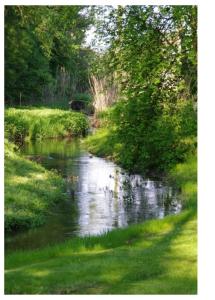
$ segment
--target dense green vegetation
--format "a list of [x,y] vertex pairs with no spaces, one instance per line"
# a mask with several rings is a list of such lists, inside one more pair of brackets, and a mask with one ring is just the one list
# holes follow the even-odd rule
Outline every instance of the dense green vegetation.
[[197,209],[197,159],[196,155],[192,156],[187,159],[186,163],[177,164],[169,173],[169,179],[175,183],[178,187],[180,187],[184,196],[184,207],[188,208]]
[[20,109],[12,108],[6,109],[5,114],[5,134],[8,139],[16,140],[23,140],[30,139],[32,140],[46,138],[53,138],[69,136],[77,136],[84,135],[88,128],[88,122],[86,117],[81,113],[57,109],[39,108],[28,107],[28,109]]
[[[110,11],[108,22],[104,23],[100,30],[102,38],[108,38],[109,48],[99,59],[94,71],[95,76],[106,78],[107,73],[112,74],[109,78],[109,84],[117,85],[118,94],[116,103],[110,117],[110,122],[108,126],[109,136],[114,136],[117,152],[117,156],[121,163],[128,169],[143,172],[147,170],[164,171],[169,169],[177,163],[184,160],[188,153],[195,153],[196,143],[197,118],[196,113],[197,85],[197,16],[197,8],[193,6],[127,6],[119,7]],[[98,139],[101,138],[101,131],[99,131]],[[103,149],[105,147],[100,140]],[[94,143],[96,138],[93,138]]]
[[118,143],[113,131],[112,129],[112,131],[108,128],[100,128],[98,129],[97,129],[96,133],[92,135],[89,135],[83,142],[84,144],[91,153],[102,157],[106,157],[113,160],[117,163],[121,162],[122,166],[123,164],[119,159],[119,153],[120,149],[122,146],[122,144]]
[[[52,204],[63,199],[63,190],[64,181],[56,174],[46,170],[38,164],[26,159],[15,152],[16,146],[6,139],[5,148],[5,231],[13,231],[38,226],[44,223],[46,214],[48,213]],[[17,142],[27,140],[31,140],[49,138],[56,138],[68,136],[76,136],[84,135],[88,128],[88,122],[85,116],[80,113],[61,110],[57,109],[37,108],[30,107],[24,109],[8,108],[5,113],[5,136],[10,140]]]
[[[166,233],[162,232],[162,225],[169,220],[172,225],[184,215],[169,217],[161,221],[152,221],[148,223],[160,226],[160,233],[172,250],[179,241],[175,255],[176,259],[173,263],[171,253],[165,248],[165,265],[169,258],[175,267],[174,271],[167,270],[168,277],[160,273],[159,263],[162,262],[162,253],[156,261],[157,252],[152,248],[149,256],[145,257],[144,252],[141,266],[147,265],[148,273],[138,269],[126,277],[119,277],[122,282],[122,278],[128,278],[127,283],[116,284],[116,289],[106,288],[112,293],[156,293],[160,294],[165,293],[196,293],[196,247],[195,243],[196,239],[197,183],[196,133],[197,129],[197,114],[196,110],[197,88],[197,36],[197,7],[185,6],[164,6],[157,8],[150,6],[126,6],[110,12],[111,23],[103,24],[102,36],[109,36],[110,46],[97,65],[98,69],[93,71],[99,77],[106,78],[108,72],[113,74],[109,78],[109,85],[117,83],[118,97],[110,110],[104,107],[105,111],[97,115],[99,127],[93,135],[87,137],[84,143],[90,152],[110,158],[133,172],[147,173],[151,174],[163,172],[168,174],[168,178],[181,188],[184,199],[183,206],[192,217],[192,223],[190,221],[186,224],[194,224],[194,230],[190,230],[188,236],[189,241],[187,244],[183,229],[178,222],[176,227],[182,238],[180,242],[175,234],[172,235],[173,239],[167,237]],[[191,263],[190,268],[185,271],[190,275],[176,276],[175,272],[183,269],[182,265],[187,265]],[[176,287],[176,277],[182,284],[184,288]],[[137,278],[140,272],[139,281],[133,284],[132,279]],[[178,257],[181,262],[181,265],[174,264]],[[156,234],[152,233],[151,238],[156,240]],[[157,274],[153,275],[155,268],[155,261]],[[129,267],[132,262],[127,258]],[[122,285],[122,291],[117,289]],[[185,256],[187,261],[183,263]],[[181,280],[182,276],[186,281]],[[190,258],[186,257],[190,253]],[[119,269],[124,267],[120,265]]]
[[[32,251],[19,251],[6,255],[5,264],[6,273],[5,294],[197,294],[197,256],[196,252],[197,222],[197,29],[197,7],[188,5],[178,6],[160,6],[136,5],[111,7],[107,6],[5,6],[5,130],[5,228],[7,232],[41,225],[55,202],[63,200],[63,191],[64,181],[54,172],[47,171],[37,163],[27,160],[18,153],[11,141],[16,143],[21,141],[85,135],[89,126],[86,115],[68,110],[68,102],[72,100],[84,101],[90,110],[92,102],[96,113],[92,121],[97,127],[96,132],[85,139],[84,143],[90,152],[113,160],[131,172],[143,174],[164,174],[182,190],[184,211],[178,215],[169,216],[161,220],[154,220],[120,229],[95,237],[75,238],[64,243]],[[84,45],[85,34],[92,23],[95,27],[96,31],[104,45],[103,49],[93,48]]]
[[15,145],[6,141],[5,146],[5,231],[14,231],[38,226],[44,223],[46,215],[49,213],[51,206],[58,201],[63,201],[63,196],[62,192],[64,185],[64,181],[57,173],[48,171],[38,164],[28,160],[15,151],[16,147]]
[[[140,137],[138,134],[138,128],[133,128],[132,132],[134,141],[132,151],[128,151],[127,147],[129,146],[129,129],[124,133],[125,141],[123,141],[120,137],[119,129],[116,117],[118,108],[118,104],[97,115],[99,126],[93,135],[89,135],[83,142],[89,151],[94,154],[111,159],[133,172],[138,172],[144,174],[151,174],[163,172],[167,172],[174,166],[177,161],[184,161],[187,157],[192,156],[195,160],[196,152],[196,141],[195,128],[189,136],[189,130],[186,126],[190,127],[190,123],[187,123],[180,115],[180,120],[175,116],[170,117],[166,116],[166,120],[164,120],[160,123],[159,130],[156,134],[151,130],[146,136],[148,140],[149,144],[146,143],[146,147],[141,146],[138,155],[134,153]],[[153,148],[151,149],[150,156],[144,156],[147,147],[148,150],[153,139]],[[196,115],[192,108],[190,109],[191,114]],[[172,124],[171,125],[172,130],[168,129],[168,124]],[[177,123],[174,128],[174,118]],[[192,126],[196,127],[195,120]],[[168,145],[173,149],[167,148],[167,143]],[[174,141],[173,146],[171,143]],[[169,123],[167,120],[169,117]],[[176,144],[176,139],[178,143]],[[189,180],[189,175],[187,179]]]
[[56,102],[65,104],[76,92],[84,92],[89,89],[88,76],[88,71],[91,59],[92,53],[91,49],[83,46],[85,36],[85,32],[93,20],[91,10],[84,6],[5,6],[5,97],[7,105],[22,104],[48,103],[52,105]]
[[175,181],[181,186],[189,208],[179,215],[175,216],[169,216],[162,220],[152,220],[143,224],[133,225],[127,228],[114,230],[98,237],[75,238],[65,243],[35,251],[21,251],[7,255],[5,263],[6,275],[6,283],[5,290],[6,294],[125,294],[197,294],[197,258],[196,253],[197,249],[196,240],[196,211],[194,207],[193,198],[196,202],[196,184],[191,188],[187,188],[187,169],[194,180],[196,173],[195,162],[190,161],[185,164],[176,166],[173,172]]

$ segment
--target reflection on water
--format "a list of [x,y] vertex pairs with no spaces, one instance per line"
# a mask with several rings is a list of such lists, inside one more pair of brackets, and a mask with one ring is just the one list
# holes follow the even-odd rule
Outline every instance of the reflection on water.
[[130,175],[113,163],[104,159],[93,156],[81,149],[79,141],[59,140],[50,140],[33,144],[26,144],[23,149],[23,153],[30,158],[38,161],[48,169],[57,169],[64,178],[67,184],[67,190],[61,192],[65,193],[65,201],[55,207],[47,218],[47,222],[44,226],[11,236],[6,239],[6,249],[31,248],[35,248],[56,242],[62,241],[72,236],[96,235],[108,230],[118,227],[124,227],[130,224],[153,218],[162,218],[168,214],[174,214],[180,212],[181,208],[180,195],[173,187],[164,184],[160,181],[153,181],[142,177],[138,175]]

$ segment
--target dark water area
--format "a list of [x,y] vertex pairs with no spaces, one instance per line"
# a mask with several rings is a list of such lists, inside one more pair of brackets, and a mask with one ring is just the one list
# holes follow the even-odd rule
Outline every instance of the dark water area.
[[91,155],[82,148],[79,140],[47,140],[41,142],[27,143],[23,146],[22,151],[23,155],[37,161],[49,170],[54,169],[63,177],[66,183],[66,190],[62,191],[66,199],[58,204],[52,209],[47,217],[46,224],[38,228],[6,236],[5,241],[6,251],[13,251],[19,249],[33,249],[63,241],[69,238],[76,236],[98,235],[106,231],[151,219],[160,219],[169,214],[178,214],[182,209],[180,192],[175,188],[160,180],[152,180],[133,174],[131,175],[111,161]]

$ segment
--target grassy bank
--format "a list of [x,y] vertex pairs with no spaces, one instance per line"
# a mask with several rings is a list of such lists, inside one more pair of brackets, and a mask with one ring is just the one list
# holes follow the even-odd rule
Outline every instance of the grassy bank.
[[117,141],[113,133],[113,131],[108,128],[98,128],[95,134],[87,136],[83,141],[84,145],[88,150],[90,152],[95,155],[102,157],[106,157],[118,163],[122,163],[120,160],[119,154],[119,150],[121,146]]
[[[185,163],[176,165],[169,174],[169,179],[181,188],[183,194],[185,210],[179,215],[173,215],[160,220],[152,220],[141,224],[133,225],[123,229],[117,229],[97,237],[75,238],[63,243],[32,251],[18,251],[5,256],[5,294],[12,294],[197,294],[197,209],[196,157],[192,156]],[[6,159],[5,163],[6,179],[6,228],[11,229],[22,227],[37,226],[42,222],[52,203],[59,199],[62,188],[62,181],[57,175],[47,171],[35,163],[26,160],[12,151],[9,143],[6,148]],[[91,153],[108,157],[120,163],[119,151],[121,146],[117,141],[113,132],[114,128],[99,128],[96,135],[89,136],[84,142]],[[30,134],[25,136],[30,138]]]
[[[13,151],[14,145],[7,142],[5,148],[5,227],[6,231],[34,227],[43,223],[45,219],[45,215],[48,211],[52,203],[62,198],[62,192],[63,180],[53,172],[49,172],[37,164],[25,159]],[[60,137],[67,136],[79,136],[84,134],[88,128],[88,122],[86,116],[80,113],[61,110],[59,109],[37,108],[32,108],[25,109],[8,108],[5,112],[5,136],[10,140],[18,141]]]
[[178,165],[172,172],[172,177],[182,188],[187,204],[187,209],[179,215],[168,216],[162,220],[154,220],[122,229],[117,229],[98,237],[76,238],[65,243],[35,251],[22,251],[6,256],[5,265],[6,272],[5,279],[5,294],[12,294],[138,294],[197,294],[197,247],[196,242],[197,231],[196,210],[193,200],[196,196],[196,184],[187,192],[187,168],[191,171],[194,179],[195,173],[190,161],[183,165]]
[[62,179],[56,173],[48,171],[38,164],[34,162],[27,160],[14,151],[14,145],[6,141],[5,146],[5,227],[6,231],[16,230],[35,227],[44,223],[46,214],[48,213],[51,206],[57,201],[62,200],[62,190],[64,183]]
[[6,257],[5,294],[12,294],[196,294],[197,290],[196,275],[196,219],[193,211],[186,211],[180,215],[168,217],[163,220],[150,221],[144,224],[131,226],[125,229],[115,230],[100,237],[78,238],[66,243],[36,251],[17,252]]
[[112,160],[117,163],[120,163],[124,167],[123,160],[120,159],[120,154],[122,146],[119,142],[117,138],[115,133],[115,129],[112,120],[113,108],[110,108],[98,113],[97,114],[94,118],[95,118],[94,123],[95,123],[97,128],[95,133],[91,135],[88,135],[83,141],[84,146],[88,149],[88,151],[95,155],[97,155],[101,157],[105,157]]
[[34,107],[26,109],[26,108],[21,109],[11,108],[6,109],[5,114],[5,134],[7,138],[14,140],[23,140],[30,139],[32,140],[46,138],[52,138],[68,136],[77,136],[84,135],[88,128],[88,122],[86,116],[81,113],[68,111],[68,110],[53,109],[43,108],[32,108]]
[[183,205],[187,208],[196,210],[197,208],[197,157],[198,156],[195,155],[188,157],[186,161],[183,163],[178,164],[169,172],[168,176],[170,181],[171,181],[181,189],[183,195],[184,201]]
[[[183,206],[187,208],[197,209],[197,156],[194,150],[192,154],[188,154],[187,157],[183,163],[179,163],[177,164],[169,170],[167,169],[165,173],[167,180],[171,182],[179,188],[181,188],[184,200]],[[109,126],[98,128],[95,134],[87,136],[83,141],[84,144],[88,151],[96,155],[110,159],[123,166],[123,167],[127,167],[124,163],[126,159],[120,156],[121,149],[123,146],[117,142],[117,137],[114,128],[109,123]],[[135,170],[130,170],[135,172]]]

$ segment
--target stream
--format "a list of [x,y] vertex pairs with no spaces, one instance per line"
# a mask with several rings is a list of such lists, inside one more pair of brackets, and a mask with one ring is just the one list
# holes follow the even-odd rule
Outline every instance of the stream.
[[115,228],[123,227],[150,219],[160,219],[169,214],[176,214],[180,212],[182,208],[181,201],[181,193],[175,188],[161,180],[153,180],[148,178],[144,178],[139,175],[129,174],[124,170],[112,162],[95,156],[90,154],[85,150],[81,146],[80,140],[66,140],[48,140],[39,142],[23,144],[22,152],[24,155],[33,157],[49,170],[54,169],[59,172],[66,182],[66,190],[62,191],[65,195],[65,201],[58,204],[52,209],[47,217],[46,224],[40,227],[21,232],[10,234],[5,237],[5,245],[6,251],[12,251],[20,249],[33,249],[63,241],[69,238],[76,236],[97,235]]

